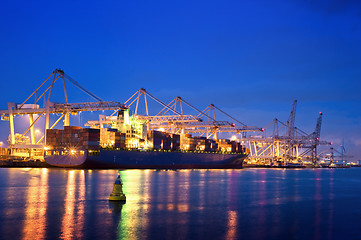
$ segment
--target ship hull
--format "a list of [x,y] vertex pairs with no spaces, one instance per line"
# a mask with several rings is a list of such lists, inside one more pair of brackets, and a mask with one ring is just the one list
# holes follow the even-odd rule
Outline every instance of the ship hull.
[[90,155],[86,154],[82,156],[74,155],[57,155],[45,156],[45,161],[52,166],[77,168],[100,169],[171,169],[213,169],[236,168],[242,168],[243,161],[246,156],[245,154],[231,154],[195,152],[179,152],[157,151],[145,151],[107,150],[102,150],[96,155]]

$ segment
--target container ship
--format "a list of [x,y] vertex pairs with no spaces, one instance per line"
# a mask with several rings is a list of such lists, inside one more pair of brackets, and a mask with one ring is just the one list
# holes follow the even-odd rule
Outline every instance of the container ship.
[[[115,116],[110,119],[107,127],[87,122],[92,128],[85,128],[74,126],[64,126],[64,129],[46,129],[46,144],[44,154],[45,161],[52,166],[78,168],[82,168],[107,169],[111,168],[120,169],[212,169],[235,168],[242,168],[243,161],[247,155],[247,150],[238,142],[225,139],[208,139],[205,137],[193,136],[189,134],[178,134],[166,132],[158,130],[147,130],[147,123],[136,121],[136,117],[129,117],[128,109],[124,109]],[[102,122],[100,117],[100,121],[96,123]]]

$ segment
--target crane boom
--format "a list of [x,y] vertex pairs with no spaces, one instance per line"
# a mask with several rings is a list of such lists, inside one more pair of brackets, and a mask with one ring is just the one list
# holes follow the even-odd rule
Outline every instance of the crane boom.
[[292,108],[290,113],[288,122],[287,123],[288,127],[288,131],[287,134],[291,140],[294,136],[294,130],[295,118],[296,110],[297,100],[294,100],[293,105],[292,103]]

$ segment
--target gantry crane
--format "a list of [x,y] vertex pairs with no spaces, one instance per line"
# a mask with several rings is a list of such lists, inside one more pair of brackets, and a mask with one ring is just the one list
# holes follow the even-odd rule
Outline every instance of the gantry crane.
[[[0,110],[1,120],[9,121],[10,125],[9,147],[13,149],[19,148],[42,149],[45,143],[46,129],[51,129],[55,127],[63,117],[64,119],[64,126],[69,126],[70,122],[70,114],[76,114],[83,111],[116,110],[124,108],[124,104],[118,102],[108,101],[104,101],[88,90],[66,74],[61,69],[56,69],[39,86],[20,104],[12,103],[8,103],[8,110]],[[23,134],[17,139],[22,139],[30,130],[30,144],[20,143],[16,141],[15,132],[15,127],[14,118],[17,116],[23,116],[26,115],[29,117],[29,126]],[[67,93],[66,80],[85,93],[90,97],[96,101],[93,102],[69,103],[69,99]],[[64,103],[56,103],[51,101],[52,92],[55,90],[53,85],[61,78],[63,85],[64,99]],[[45,117],[44,134],[36,143],[35,139],[35,131],[34,126],[43,115]],[[49,114],[60,114],[60,117],[50,126]],[[34,101],[30,102],[33,97]]]
[[347,160],[345,159],[350,159],[354,157],[354,156],[349,155],[345,155],[346,149],[345,151],[344,142],[342,142],[341,146],[340,144],[340,149],[338,150],[333,147],[331,147],[327,150],[325,150],[318,155],[318,157],[323,166],[330,167],[347,167]]
[[[207,138],[212,138],[217,139],[217,134],[223,132],[227,132],[242,133],[247,132],[260,131],[260,128],[247,126],[223,111],[212,104],[202,111],[180,97],[178,96],[171,101],[170,103],[166,104],[147,91],[143,88],[141,88],[132,95],[125,103],[128,108],[135,103],[135,110],[133,116],[147,125],[147,130],[157,130],[161,129],[167,132],[179,134],[186,134],[195,133],[200,134],[200,136],[206,135]],[[88,121],[87,126],[100,127],[104,124],[115,124],[117,120],[115,116],[111,115],[112,116],[100,116],[99,121]],[[149,105],[147,99],[150,98],[163,107],[156,115],[149,115]],[[219,111],[236,122],[242,124],[238,127],[235,123],[231,123],[227,121],[217,121],[215,118],[215,108]],[[141,97],[144,97],[145,111],[143,115],[138,113]],[[184,106],[186,106],[195,112],[197,115],[189,115],[184,114]],[[211,116],[211,111],[213,112],[213,116]],[[205,121],[202,117],[207,118]]]
[[[327,141],[320,141],[320,135],[322,119],[322,113],[320,113],[317,121],[315,130],[313,133],[309,134],[294,126],[296,106],[297,101],[295,100],[292,105],[292,107],[288,121],[284,123],[277,119],[275,119],[265,127],[265,131],[263,135],[259,136],[252,136],[244,138],[249,148],[250,152],[249,158],[251,162],[255,163],[268,165],[279,164],[287,165],[290,163],[305,163],[306,161],[310,161],[314,164],[318,162],[317,147],[320,145],[330,145],[331,143]],[[266,136],[266,132],[271,129],[271,135]]]
[[324,145],[331,144],[328,142],[320,141],[320,136],[322,120],[322,117],[323,115],[321,111],[317,120],[315,131],[307,136],[307,138],[308,142],[307,142],[302,146],[305,150],[301,155],[301,157],[310,155],[310,157],[309,157],[312,162],[313,165],[317,164],[317,162],[319,159],[319,157],[317,153],[317,147],[320,145]]

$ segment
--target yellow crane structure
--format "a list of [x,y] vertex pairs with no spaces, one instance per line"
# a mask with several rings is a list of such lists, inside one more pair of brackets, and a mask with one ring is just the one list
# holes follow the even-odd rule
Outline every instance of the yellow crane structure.
[[[263,130],[257,127],[251,127],[244,124],[229,115],[212,104],[208,106],[205,110],[201,111],[179,96],[173,99],[170,103],[166,104],[147,91],[143,87],[132,95],[129,99],[124,102],[126,110],[121,112],[115,111],[109,116],[99,115],[99,120],[88,121],[85,125],[93,128],[97,128],[101,129],[109,126],[121,132],[126,134],[126,137],[132,139],[137,142],[136,138],[146,139],[148,130],[160,131],[175,134],[179,134],[181,143],[186,141],[188,134],[195,135],[199,137],[205,137],[208,139],[212,138],[216,140],[219,133],[243,133]],[[242,126],[238,126],[234,123],[226,121],[220,121],[216,120],[215,110],[219,111],[237,122],[242,124]],[[157,114],[151,115],[149,106],[153,104],[148,103],[147,99],[152,99],[161,106],[161,110]],[[196,112],[196,114],[185,114],[184,106]],[[135,107],[135,111],[130,115],[129,110],[131,106]],[[139,114],[142,102],[142,109],[143,114]],[[152,107],[153,112],[156,109]]]
[[[244,124],[218,108],[215,105],[211,104],[202,111],[195,107],[191,104],[178,96],[171,101],[170,103],[166,104],[154,96],[143,88],[141,88],[124,103],[129,107],[135,103],[136,105],[134,114],[140,121],[144,121],[147,125],[149,130],[153,130],[162,129],[167,132],[187,134],[196,133],[201,135],[206,135],[207,138],[212,138],[217,139],[217,133],[228,132],[241,133],[248,132],[261,131],[261,128],[249,126]],[[147,96],[152,99],[163,107],[156,115],[150,116],[148,107]],[[217,121],[215,111],[216,109],[241,125],[242,126],[238,126],[234,123],[231,123],[227,121]],[[144,96],[145,110],[145,115],[138,114],[138,107],[141,100],[141,96]],[[184,107],[186,106],[197,113],[197,115],[188,115],[184,114]],[[203,121],[202,117],[207,118]]]
[[[317,147],[321,145],[330,145],[333,143],[326,141],[320,141],[320,135],[322,119],[322,113],[319,113],[315,130],[313,133],[309,134],[294,126],[297,100],[292,103],[292,107],[288,121],[284,123],[277,119],[275,119],[265,127],[265,130],[262,135],[254,136],[249,136],[242,139],[243,142],[247,144],[250,152],[248,160],[251,164],[264,165],[280,165],[301,164],[309,164],[313,165],[317,164],[319,157],[317,153]],[[271,133],[268,136],[267,133]]]
[[[45,137],[46,129],[53,129],[64,117],[63,124],[65,126],[70,126],[70,114],[76,114],[83,111],[115,110],[124,108],[124,104],[118,102],[108,101],[104,101],[82,86],[77,82],[59,69],[55,69],[21,104],[13,103],[8,103],[8,110],[0,110],[1,120],[8,121],[10,126],[9,147],[11,150],[22,149],[43,149],[45,141]],[[69,82],[96,101],[93,102],[69,103],[68,98],[66,82]],[[54,91],[54,85],[58,80],[62,81],[64,96],[64,103],[56,103],[51,101],[52,92]],[[29,127],[21,134],[15,134],[15,125],[14,118],[19,116],[28,116],[29,120]],[[45,117],[45,123],[41,132],[43,134],[38,141],[35,141],[35,124],[43,117]],[[50,126],[50,114],[60,114],[60,117]],[[30,130],[30,141],[28,142],[21,141]]]

